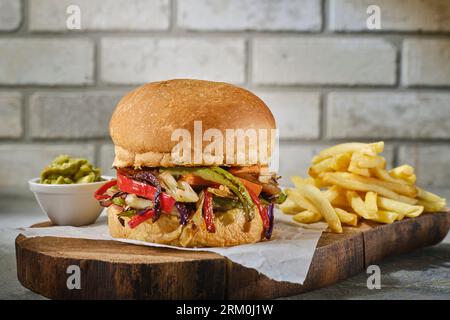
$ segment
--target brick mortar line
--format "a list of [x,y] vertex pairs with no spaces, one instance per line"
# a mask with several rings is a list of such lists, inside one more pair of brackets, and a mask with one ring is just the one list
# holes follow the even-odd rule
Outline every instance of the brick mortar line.
[[329,17],[330,13],[329,8],[329,1],[327,0],[322,0],[321,3],[321,7],[322,13],[321,11],[322,17],[322,27],[321,29],[322,33],[327,33],[325,32],[329,31]]
[[[252,83],[242,86],[251,91],[284,92],[315,93],[329,93],[333,92],[344,93],[373,93],[384,92],[392,94],[398,93],[399,94],[415,94],[431,94],[435,93],[439,94],[446,93],[450,93],[450,86],[420,87],[397,87],[391,86],[387,87],[381,86],[342,86],[294,85],[256,85]],[[30,91],[35,92],[52,94],[59,93],[88,93],[125,94],[143,84],[127,85],[111,85],[101,82],[97,85],[88,87],[82,86],[36,86],[0,85],[0,92],[6,92],[17,91],[22,93]]]
[[397,144],[395,144],[393,148],[392,167],[397,167],[399,162],[399,145]]
[[101,51],[100,53],[101,48],[100,41],[98,38],[94,38],[92,39],[94,48],[93,59],[94,66],[93,67],[93,86],[96,87],[100,82],[101,72],[100,68],[101,66],[100,59]]
[[25,141],[29,141],[31,138],[31,119],[30,102],[30,98],[31,94],[28,92],[24,92],[23,95],[23,126],[24,124],[22,139]]
[[170,9],[169,16],[169,32],[174,32],[176,31],[178,26],[177,17],[177,11],[178,5],[177,0],[169,0],[169,11]]
[[253,70],[253,42],[251,38],[250,38],[246,40],[245,61],[245,86],[246,88],[250,87],[253,82],[253,74],[252,76]]
[[189,38],[202,37],[216,39],[220,38],[239,37],[277,37],[284,36],[287,38],[303,38],[307,39],[320,38],[352,38],[356,39],[361,38],[381,38],[392,36],[406,38],[415,38],[423,40],[432,39],[439,39],[448,40],[449,32],[426,33],[420,32],[357,32],[338,32],[318,31],[290,31],[286,30],[274,31],[250,31],[246,30],[240,31],[194,31],[181,29],[169,30],[151,30],[143,31],[121,30],[64,31],[36,31],[26,30],[22,29],[10,32],[0,32],[0,39],[5,38],[25,38],[30,37],[60,39],[89,37],[94,36],[115,37],[119,38],[123,37],[138,38],[152,37],[169,38],[184,37]]

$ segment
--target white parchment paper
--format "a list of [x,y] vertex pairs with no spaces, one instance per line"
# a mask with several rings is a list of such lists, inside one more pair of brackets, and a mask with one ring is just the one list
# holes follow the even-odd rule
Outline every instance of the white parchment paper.
[[252,268],[272,279],[279,281],[285,281],[302,284],[306,277],[318,241],[323,231],[328,226],[324,223],[319,223],[308,225],[301,225],[292,221],[292,217],[283,214],[275,209],[275,224],[271,241],[266,241],[254,244],[249,244],[223,248],[219,247],[205,248],[183,248],[134,240],[113,238],[109,235],[106,214],[102,214],[95,224],[83,227],[55,226],[39,228],[19,228],[18,231],[27,237],[35,237],[52,236],[68,238],[78,238],[100,240],[110,240],[155,247],[165,247],[179,250],[196,251],[205,251],[214,252],[246,267]]

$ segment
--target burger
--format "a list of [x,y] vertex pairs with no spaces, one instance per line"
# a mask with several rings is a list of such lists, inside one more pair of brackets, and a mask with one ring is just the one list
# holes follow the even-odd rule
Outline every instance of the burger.
[[277,183],[279,176],[270,170],[270,160],[273,153],[276,127],[274,117],[264,102],[249,91],[226,83],[186,79],[175,79],[166,81],[149,83],[134,90],[123,97],[112,114],[109,127],[112,140],[115,146],[115,156],[113,164],[118,178],[105,183],[95,194],[101,205],[107,207],[109,231],[112,237],[186,247],[220,247],[259,242],[271,238],[274,220],[274,204],[283,202],[285,197]]

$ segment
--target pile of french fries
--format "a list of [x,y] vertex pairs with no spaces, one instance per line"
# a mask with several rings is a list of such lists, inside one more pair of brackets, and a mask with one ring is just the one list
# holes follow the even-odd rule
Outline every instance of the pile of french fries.
[[415,185],[416,179],[414,168],[408,165],[403,165],[388,171],[386,167],[386,160],[381,154],[384,148],[384,141],[374,143],[347,143],[334,146],[324,150],[314,157],[308,172],[309,177],[304,179],[298,176],[291,177],[296,188],[286,189],[287,199],[279,208],[286,214],[292,214],[295,221],[307,224],[325,220],[333,232],[341,233],[343,224],[357,227],[360,218],[381,223],[392,223],[405,217],[414,218],[425,212],[436,212],[442,210],[446,205],[446,200]]

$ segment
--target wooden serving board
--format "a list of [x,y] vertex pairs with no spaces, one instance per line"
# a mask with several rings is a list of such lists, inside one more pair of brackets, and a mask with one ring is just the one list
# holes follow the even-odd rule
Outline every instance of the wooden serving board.
[[[306,281],[303,285],[274,281],[260,274],[256,271],[231,262],[218,254],[203,252],[192,252],[160,248],[145,247],[112,241],[104,241],[50,237],[27,238],[20,234],[16,239],[17,278],[26,288],[50,298],[63,299],[253,299],[272,298],[292,295],[329,285],[363,271],[368,266],[388,256],[401,254],[422,247],[436,244],[444,238],[450,227],[450,211],[423,215],[414,219],[406,219],[390,225],[384,225],[368,222],[362,223],[358,228],[346,227],[343,234],[337,234],[325,232],[320,239],[313,258]],[[81,289],[68,290],[66,282],[69,275],[66,271],[69,265],[79,265],[81,275]],[[48,226],[49,222],[34,226]]]

